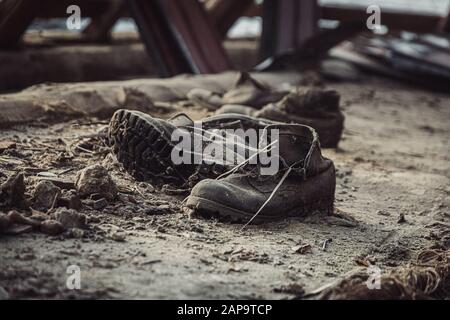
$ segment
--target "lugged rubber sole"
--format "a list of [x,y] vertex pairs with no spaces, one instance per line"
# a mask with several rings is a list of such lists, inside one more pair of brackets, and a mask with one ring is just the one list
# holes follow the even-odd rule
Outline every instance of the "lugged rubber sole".
[[[186,206],[193,211],[193,216],[200,216],[208,218],[216,218],[220,220],[229,221],[239,223],[247,223],[252,218],[255,213],[243,211],[227,206],[217,202],[200,197],[190,195],[187,200]],[[276,221],[284,218],[295,217],[300,217],[305,215],[308,213],[316,211],[324,211],[328,213],[332,213],[334,209],[334,197],[323,201],[318,204],[307,206],[302,206],[293,208],[286,212],[283,212],[277,215],[267,215],[259,214],[251,223],[260,224]]]
[[155,119],[138,111],[120,110],[115,113],[110,122],[108,135],[110,144],[114,153],[127,172],[140,181],[151,181],[154,183],[168,183],[180,185],[185,183],[190,174],[190,166],[175,166],[171,160],[171,153],[174,145],[171,141],[171,133],[167,131],[160,122],[161,120]]

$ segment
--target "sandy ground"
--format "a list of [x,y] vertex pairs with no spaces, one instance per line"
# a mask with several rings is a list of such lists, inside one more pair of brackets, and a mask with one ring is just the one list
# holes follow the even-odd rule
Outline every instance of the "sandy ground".
[[[91,210],[89,201],[85,200],[81,211],[89,217],[89,228],[81,232],[67,232],[59,236],[48,236],[37,232],[0,237],[0,293],[6,298],[135,298],[168,299],[172,298],[203,299],[291,298],[295,295],[284,292],[283,287],[294,284],[308,292],[356,270],[363,270],[354,259],[370,259],[385,273],[398,266],[404,266],[415,260],[419,251],[437,244],[449,247],[450,205],[449,122],[450,96],[413,89],[385,79],[369,79],[359,84],[327,84],[341,93],[346,122],[343,139],[338,150],[323,150],[324,154],[333,160],[337,168],[336,208],[342,217],[315,213],[305,218],[288,220],[261,226],[252,226],[242,233],[239,225],[231,225],[214,221],[191,218],[181,210],[181,201],[186,195],[172,195],[168,190],[156,190],[150,185],[133,181],[94,139],[87,137],[105,126],[102,122],[91,123],[86,119],[53,125],[39,124],[2,131],[0,140],[11,140],[17,143],[16,149],[4,151],[0,156],[0,180],[20,168],[26,172],[27,193],[31,194],[37,179],[36,172],[49,171],[71,180],[76,171],[92,163],[104,163],[122,191],[121,198],[101,210]],[[66,289],[67,268],[75,264],[81,269],[81,290]],[[301,254],[293,251],[300,244],[311,244],[312,252]],[[67,157],[67,145],[73,142],[87,151],[77,148]]]

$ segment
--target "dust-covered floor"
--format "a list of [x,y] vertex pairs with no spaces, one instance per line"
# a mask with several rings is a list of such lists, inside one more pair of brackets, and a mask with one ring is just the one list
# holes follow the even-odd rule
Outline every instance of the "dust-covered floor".
[[[0,178],[2,182],[17,169],[25,172],[27,192],[30,196],[38,180],[44,177],[71,181],[78,170],[89,164],[100,163],[107,167],[119,186],[120,198],[102,209],[91,199],[83,200],[83,207],[80,211],[88,216],[88,228],[51,236],[36,232],[0,236],[0,298],[133,298],[170,299],[291,298],[313,290],[357,270],[364,270],[364,261],[371,261],[386,274],[393,268],[407,265],[415,260],[419,250],[438,245],[448,248],[450,240],[450,188],[449,137],[450,96],[422,91],[383,79],[371,79],[364,83],[327,85],[341,92],[346,121],[343,139],[338,150],[323,150],[324,154],[335,162],[337,168],[336,217],[315,213],[305,218],[291,219],[271,224],[250,227],[240,232],[241,226],[191,218],[180,209],[185,194],[174,195],[174,190],[156,190],[150,185],[133,181],[108,154],[108,149],[99,147],[97,132],[105,126],[105,121],[86,119],[46,126],[42,124],[19,127],[1,133],[1,140],[16,142],[15,148],[6,148],[0,155]],[[69,290],[66,285],[70,265],[80,266],[81,274],[81,290]]]

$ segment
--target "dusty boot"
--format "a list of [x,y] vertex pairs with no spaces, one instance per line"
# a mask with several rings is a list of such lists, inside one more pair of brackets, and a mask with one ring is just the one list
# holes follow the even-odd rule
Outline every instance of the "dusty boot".
[[[259,128],[272,123],[265,120],[248,117],[243,115],[233,114],[209,117],[199,122],[195,122],[182,113],[169,120],[159,119],[138,111],[128,110],[118,110],[113,116],[110,122],[108,135],[110,144],[118,160],[132,176],[141,181],[151,181],[156,184],[168,183],[176,185],[192,185],[204,178],[209,177],[214,178],[228,169],[226,165],[217,165],[213,163],[189,164],[173,164],[172,153],[177,144],[171,141],[173,132],[177,129],[181,129],[189,135],[202,135],[205,130],[238,129]],[[195,124],[201,124],[202,131],[196,133]],[[189,179],[195,173],[197,179]],[[231,167],[237,163],[230,163]],[[200,143],[209,143],[207,140]]]
[[344,120],[344,116],[341,111],[339,105],[340,96],[336,91],[313,89],[302,93],[292,93],[286,96],[276,104],[271,103],[265,106],[260,110],[248,106],[238,105],[224,105],[214,113],[217,114],[237,113],[267,119],[278,122],[303,124],[313,127],[318,133],[320,138],[321,146],[327,148],[336,148],[342,135]]
[[194,171],[195,167],[186,165],[175,166],[171,160],[171,152],[175,145],[171,140],[171,135],[177,128],[192,125],[194,124],[188,117],[180,116],[168,121],[152,117],[142,112],[122,109],[117,111],[113,116],[110,122],[108,134],[110,144],[118,160],[131,175],[140,181],[152,181],[166,183],[183,184]]
[[280,169],[277,174],[265,176],[261,175],[257,166],[251,170],[245,169],[240,172],[236,172],[222,179],[209,179],[201,181],[192,190],[186,204],[195,214],[217,217],[237,222],[264,222],[292,216],[300,216],[316,210],[332,211],[335,191],[335,169],[331,160],[322,157],[317,134],[311,127],[300,125],[269,125],[267,129],[279,129],[279,145]]
[[330,90],[311,89],[303,93],[292,93],[288,95],[276,104],[270,104],[266,106],[261,110],[254,113],[254,116],[264,118],[270,119],[274,121],[303,124],[313,127],[319,135],[321,146],[327,148],[333,148],[337,147],[342,135],[344,124],[344,116],[339,108],[340,96],[336,91]]

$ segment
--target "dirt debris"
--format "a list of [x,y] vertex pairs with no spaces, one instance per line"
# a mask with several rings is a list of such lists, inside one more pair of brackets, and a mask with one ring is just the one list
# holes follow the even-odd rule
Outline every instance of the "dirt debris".
[[24,203],[25,197],[25,189],[26,189],[24,181],[24,174],[20,173],[10,176],[6,182],[0,186],[0,208],[3,207],[11,208],[15,207],[18,208],[26,206]]
[[273,289],[274,293],[281,293],[295,296],[294,299],[299,299],[303,297],[305,293],[305,289],[303,285],[295,283],[291,283],[291,284],[281,286]]
[[309,244],[302,244],[292,247],[292,252],[295,253],[301,254],[312,253],[312,246]]
[[38,227],[40,226],[40,222],[30,218],[26,217],[18,212],[16,211],[10,211],[8,214],[8,219],[9,217],[10,221],[16,224],[27,225],[34,227]]
[[64,190],[63,189],[62,194],[58,200],[58,206],[60,207],[64,207],[68,209],[80,210],[82,206],[82,202],[78,194],[75,190]]
[[15,149],[16,147],[16,143],[11,141],[0,141],[0,154],[2,154],[5,150],[10,149]]
[[263,264],[270,263],[272,260],[268,254],[263,252],[262,253],[251,250],[247,250],[243,248],[239,248],[227,253],[226,251],[225,255],[227,258],[228,262],[246,261],[250,261],[259,263]]
[[[95,148],[93,140],[85,144],[88,135],[97,135],[108,119],[87,118],[56,124],[37,123],[3,131],[5,139],[16,143],[16,148],[7,149],[0,155],[0,183],[23,171],[25,187],[24,199],[31,198],[37,181],[56,179],[71,183],[64,187],[52,181],[62,192],[54,210],[66,210],[70,197],[78,198],[77,212],[86,215],[87,229],[68,229],[55,236],[47,236],[41,228],[13,223],[0,212],[0,230],[4,221],[8,231],[0,235],[0,284],[12,298],[104,298],[226,298],[292,298],[292,294],[274,292],[274,287],[302,284],[306,292],[337,279],[356,267],[367,277],[366,266],[374,258],[386,277],[394,269],[407,267],[422,249],[434,244],[438,247],[448,248],[450,236],[448,229],[449,196],[448,155],[448,96],[440,96],[431,109],[427,104],[435,95],[382,81],[374,83],[353,85],[340,83],[336,89],[341,95],[347,121],[340,149],[324,151],[324,155],[334,160],[337,170],[336,207],[356,220],[317,214],[304,218],[296,218],[251,228],[242,234],[237,226],[210,220],[192,219],[181,211],[183,192],[169,194],[135,181],[102,149]],[[101,162],[120,189],[120,195],[101,210],[92,209],[92,202],[106,197],[94,193],[80,198],[75,188],[76,172]],[[68,263],[73,263],[75,258],[79,264],[90,266],[81,292],[67,292],[63,281]],[[54,217],[43,212],[30,212],[29,208],[9,207],[0,210],[16,209],[23,216],[42,223]],[[314,254],[294,254],[291,248],[304,242],[313,245]],[[111,237],[116,228],[104,226],[113,225],[127,234],[124,242],[117,242]],[[243,247],[249,254],[235,252],[236,262],[229,262],[230,253]],[[399,212],[407,213],[407,223],[396,224]],[[326,251],[320,250],[325,239],[334,239]],[[364,265],[355,265],[355,257],[362,257]],[[89,151],[69,150],[76,144]],[[433,127],[433,133],[419,128],[426,125]],[[52,172],[52,176],[38,176],[39,172]],[[143,261],[162,261],[156,264],[139,264]],[[232,263],[238,272],[227,272]],[[197,119],[206,114],[196,111]],[[24,248],[32,248],[31,253],[24,252]]]
[[381,277],[379,289],[373,291],[366,281],[371,281],[367,272],[358,272],[331,286],[321,293],[321,299],[356,299],[407,300],[422,299],[441,298],[448,297],[450,288],[450,250],[443,250],[429,249],[419,253],[417,261],[411,266],[395,268],[389,275]]
[[87,224],[87,220],[85,215],[76,211],[71,209],[59,208],[53,213],[53,215],[58,222],[66,229],[77,228],[81,229],[86,228]]
[[397,221],[397,223],[402,224],[402,223],[406,223],[407,221],[405,217],[405,214],[404,213],[400,213],[399,216],[399,217]]
[[11,235],[24,233],[29,232],[33,230],[41,231],[45,234],[52,235],[57,235],[62,233],[65,229],[62,224],[57,221],[50,219],[44,215],[38,215],[34,214],[29,217],[16,211],[10,211],[7,215],[3,214],[0,214],[0,234],[11,234]]
[[65,228],[64,227],[60,222],[53,220],[44,220],[40,225],[40,230],[44,233],[50,235],[58,235],[64,232]]
[[80,196],[90,196],[94,194],[100,195],[105,198],[109,200],[113,200],[117,195],[118,190],[116,185],[109,173],[101,164],[95,164],[80,170],[77,174],[75,186]]
[[48,210],[55,206],[59,199],[61,195],[61,189],[53,184],[52,182],[48,181],[41,181],[36,185],[33,196],[33,208],[37,210],[47,211]]

